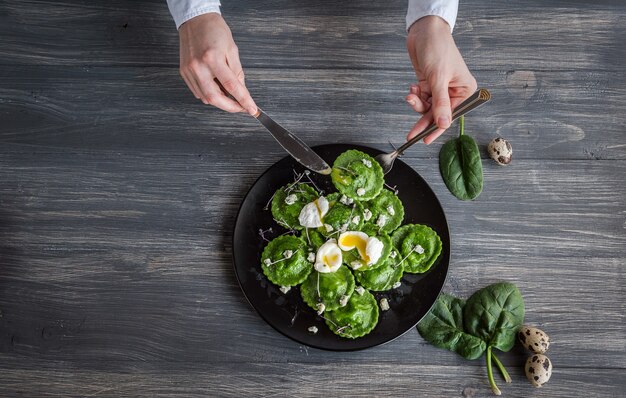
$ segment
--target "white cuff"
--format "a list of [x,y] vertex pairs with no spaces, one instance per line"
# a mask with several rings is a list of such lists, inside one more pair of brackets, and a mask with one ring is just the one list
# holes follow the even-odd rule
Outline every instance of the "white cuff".
[[434,15],[440,17],[446,21],[450,27],[451,31],[453,30],[455,24],[458,11],[458,0],[409,0],[406,18],[406,27],[407,31],[416,21],[426,16]]
[[208,13],[220,13],[220,0],[167,0],[168,6],[177,28],[178,29],[183,23],[196,16]]

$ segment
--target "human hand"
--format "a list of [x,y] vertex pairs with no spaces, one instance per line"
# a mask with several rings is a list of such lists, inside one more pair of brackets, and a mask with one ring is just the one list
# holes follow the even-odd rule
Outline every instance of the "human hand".
[[[200,15],[189,20],[180,26],[179,32],[180,42],[180,73],[185,82],[196,98],[201,100],[205,104],[210,104],[229,112],[246,112],[252,115],[256,113],[257,107],[245,85],[244,74],[240,61],[237,47],[233,39],[230,29],[220,14],[216,13],[209,13]],[[227,96],[221,87],[235,98],[237,102]]]
[[424,143],[429,144],[442,134],[451,124],[452,110],[477,90],[477,82],[468,69],[452,37],[449,24],[437,16],[427,16],[414,23],[410,28],[407,40],[407,47],[418,81],[418,85],[412,85],[406,99],[415,111],[423,115],[407,135],[407,141],[422,131],[435,121],[439,128],[424,138]]

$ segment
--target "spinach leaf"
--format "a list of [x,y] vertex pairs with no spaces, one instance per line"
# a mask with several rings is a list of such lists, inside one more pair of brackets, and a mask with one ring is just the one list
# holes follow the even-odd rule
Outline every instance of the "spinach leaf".
[[486,349],[486,343],[481,339],[465,332],[463,328],[463,308],[466,301],[444,293],[439,296],[431,311],[422,319],[418,325],[418,330],[421,336],[436,347],[443,348],[457,353],[463,357],[470,360],[479,358],[483,354]]
[[512,348],[515,342],[517,330],[522,326],[524,318],[525,308],[523,299],[519,290],[514,284],[502,282],[488,286],[476,292],[468,299],[464,309],[464,327],[467,332],[484,340],[490,346],[506,352]]
[[443,179],[450,192],[456,197],[462,200],[472,200],[479,196],[482,190],[483,184],[483,174],[479,148],[473,138],[464,134],[464,117],[460,118],[460,136],[445,143],[442,147],[439,154],[440,171]]
[[466,302],[449,294],[441,294],[430,311],[419,323],[417,327],[422,337],[437,347],[444,348],[457,353],[467,359],[477,359],[486,351],[487,372],[489,383],[495,395],[501,395],[493,377],[492,359],[507,383],[511,382],[510,376],[502,364],[492,351],[492,347],[504,351],[508,351],[513,347],[516,337],[516,332],[523,323],[525,310],[523,299],[519,290],[516,286],[510,283],[497,283],[486,287],[474,293]]

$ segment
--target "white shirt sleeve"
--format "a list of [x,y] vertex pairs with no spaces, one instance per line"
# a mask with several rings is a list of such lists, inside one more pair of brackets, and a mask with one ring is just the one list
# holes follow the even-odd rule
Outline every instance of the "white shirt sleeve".
[[445,20],[449,24],[451,31],[454,27],[458,10],[458,0],[409,0],[406,18],[406,29],[408,31],[412,24],[423,17],[431,15],[438,16]]
[[186,21],[194,17],[199,15],[213,12],[220,13],[220,0],[167,0],[168,6],[171,14],[176,24],[177,29]]

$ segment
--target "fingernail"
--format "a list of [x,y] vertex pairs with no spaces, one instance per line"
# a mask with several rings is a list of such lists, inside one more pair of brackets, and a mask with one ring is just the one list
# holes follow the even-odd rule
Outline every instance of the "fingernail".
[[248,111],[249,114],[253,116],[257,113],[257,108],[249,108]]
[[411,99],[412,100],[407,100],[407,101],[410,105],[415,106],[416,104],[416,102],[415,101]]
[[447,116],[442,116],[438,118],[437,125],[441,128],[445,128],[449,127],[450,122],[450,118]]

